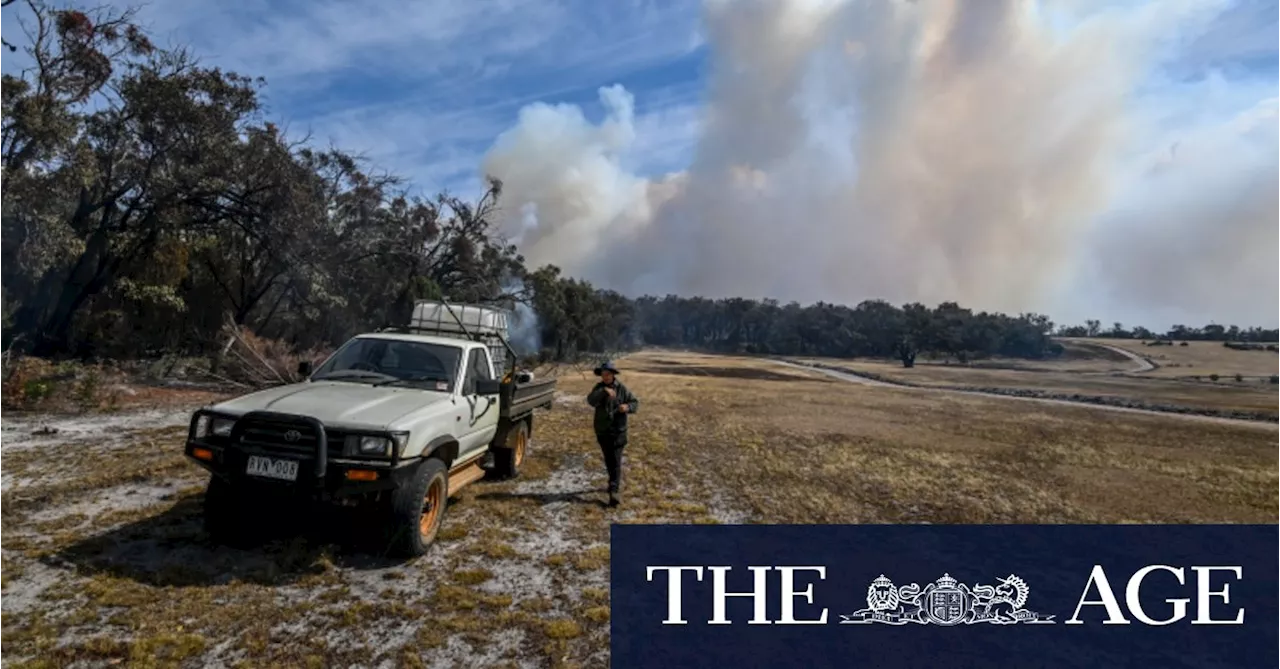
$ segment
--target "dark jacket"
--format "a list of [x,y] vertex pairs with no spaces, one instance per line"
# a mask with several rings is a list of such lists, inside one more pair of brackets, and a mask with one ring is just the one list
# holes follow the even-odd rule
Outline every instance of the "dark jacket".
[[[609,435],[620,437],[625,442],[627,427],[628,416],[637,412],[639,401],[637,397],[628,390],[624,384],[615,380],[613,386],[616,396],[610,399],[605,392],[606,384],[598,382],[587,396],[587,401],[595,410],[593,424],[594,429],[598,436]],[[627,404],[629,409],[627,413],[618,412],[617,407],[621,404]]]

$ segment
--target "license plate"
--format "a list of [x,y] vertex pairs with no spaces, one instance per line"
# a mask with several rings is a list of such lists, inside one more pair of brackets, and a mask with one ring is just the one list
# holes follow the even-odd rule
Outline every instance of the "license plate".
[[298,462],[293,460],[268,458],[260,456],[249,456],[246,470],[249,475],[288,481],[295,481],[298,473]]

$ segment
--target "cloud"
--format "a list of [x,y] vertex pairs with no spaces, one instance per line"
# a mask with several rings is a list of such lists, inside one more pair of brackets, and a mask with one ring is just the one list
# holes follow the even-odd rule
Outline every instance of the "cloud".
[[1203,32],[1188,44],[1179,64],[1186,71],[1204,70],[1212,67],[1233,69],[1241,66],[1263,65],[1272,80],[1276,66],[1277,26],[1280,21],[1280,8],[1273,0],[1238,0],[1228,10],[1223,12],[1207,25]]
[[[405,175],[423,195],[445,188],[464,195],[477,194],[481,181],[476,171],[485,150],[526,104],[546,98],[579,98],[604,82],[626,79],[651,96],[637,120],[644,125],[651,113],[670,119],[689,91],[679,85],[695,71],[669,73],[649,82],[650,72],[694,55],[701,44],[699,18],[687,3],[674,0],[624,0],[603,6],[584,0],[550,3],[531,0],[499,0],[398,2],[382,0],[354,3],[331,0],[255,0],[223,4],[182,0],[144,3],[137,17],[163,45],[188,46],[206,64],[267,78],[263,96],[269,115],[296,136],[309,135],[315,144],[330,144],[365,155],[375,167]],[[637,170],[684,163],[690,139],[665,141],[662,133],[646,131],[644,142],[656,142],[651,149],[639,148]],[[20,68],[24,54],[6,55],[4,72]],[[7,38],[12,31],[15,7],[5,9]]]
[[504,94],[525,95],[521,85],[552,89],[598,76],[619,76],[687,53],[697,46],[696,22],[679,2],[640,0],[610,3],[605,14],[597,4],[579,0],[549,3],[538,0],[425,0],[410,3],[382,0],[355,3],[338,0],[251,0],[240,3],[210,3],[193,0],[168,0],[147,6],[141,17],[154,31],[176,43],[187,44],[207,59],[229,68],[266,77],[280,99],[307,98],[317,89],[332,86],[424,86],[417,90],[393,91],[394,100],[377,100],[376,105],[408,99],[433,100],[484,93],[485,82],[502,83]]
[[[751,0],[711,0],[705,4],[705,31],[711,64],[692,164],[680,174],[650,179],[628,168],[636,142],[631,99],[616,88],[602,93],[617,103],[603,122],[591,124],[572,106],[531,105],[488,155],[484,167],[507,183],[507,230],[527,236],[521,250],[535,263],[549,262],[623,292],[759,296],[852,303],[877,296],[899,302],[956,300],[983,309],[1070,311],[1094,304],[1114,314],[1149,314],[1164,301],[1179,304],[1188,316],[1208,320],[1224,304],[1211,299],[1241,282],[1267,279],[1260,300],[1242,299],[1225,310],[1244,321],[1275,324],[1276,243],[1274,122],[1255,123],[1242,134],[1227,119],[1275,94],[1275,81],[1248,90],[1215,74],[1202,80],[1226,89],[1214,118],[1170,111],[1161,103],[1185,91],[1175,70],[1204,55],[1205,26],[1221,26],[1230,2],[1176,0],[1091,7],[1080,3],[811,0],[784,4]],[[1165,153],[1177,137],[1180,157],[1151,177],[1151,156]],[[1132,267],[1145,267],[1151,283],[1137,282]],[[1168,243],[1150,243],[1157,230]],[[1082,281],[1083,267],[1098,275]]]
[[264,76],[276,86],[314,85],[317,79],[335,77],[355,69],[362,75],[415,74],[419,77],[476,76],[486,61],[502,59],[538,46],[565,20],[564,7],[527,0],[480,0],[464,3],[433,0],[411,3],[376,0],[360,3],[320,0],[253,1],[226,5],[179,0],[151,5],[143,16],[154,31],[191,46],[200,54],[229,68]]

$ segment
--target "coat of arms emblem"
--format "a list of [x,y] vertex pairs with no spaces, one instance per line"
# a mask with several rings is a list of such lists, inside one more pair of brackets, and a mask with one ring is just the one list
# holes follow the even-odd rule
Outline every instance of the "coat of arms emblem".
[[1022,579],[1013,574],[998,580],[996,585],[975,585],[971,587],[945,573],[922,589],[916,582],[898,588],[883,574],[873,580],[867,591],[867,608],[842,616],[841,624],[868,624],[877,623],[894,625],[917,624],[934,624],[944,626],[984,623],[993,624],[1053,624],[1052,616],[1045,616],[1024,608],[1031,588]]

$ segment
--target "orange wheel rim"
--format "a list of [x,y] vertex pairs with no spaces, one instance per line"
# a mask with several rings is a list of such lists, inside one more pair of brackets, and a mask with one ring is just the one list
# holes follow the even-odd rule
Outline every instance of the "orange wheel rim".
[[524,432],[520,432],[517,434],[515,459],[517,465],[521,465],[525,457],[527,445],[527,437]]
[[443,510],[444,501],[443,480],[438,478],[433,481],[429,487],[424,500],[423,510],[420,520],[420,533],[424,536],[430,536],[433,532]]

